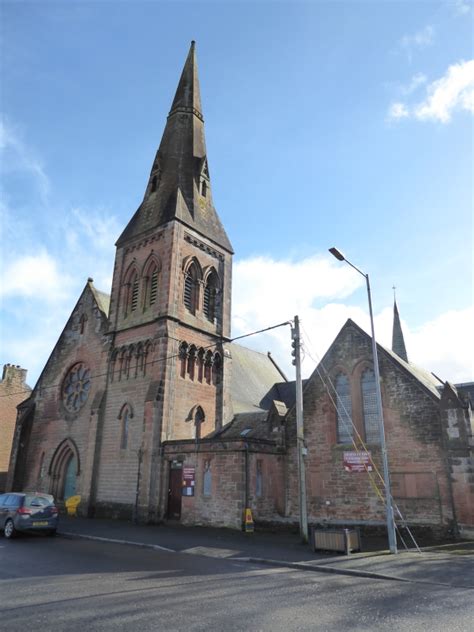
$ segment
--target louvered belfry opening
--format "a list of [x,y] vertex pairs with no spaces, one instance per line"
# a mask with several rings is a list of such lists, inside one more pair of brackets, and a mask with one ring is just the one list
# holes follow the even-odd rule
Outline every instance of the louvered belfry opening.
[[158,285],[158,272],[156,268],[155,268],[152,273],[150,279],[150,289],[149,304],[152,305],[156,302]]
[[131,311],[135,311],[136,310],[138,306],[139,288],[139,282],[137,274],[133,279],[132,281],[131,290],[131,301],[130,308],[131,306]]
[[216,308],[217,286],[217,279],[216,275],[213,271],[207,279],[204,290],[203,303],[204,314],[209,321],[214,322],[216,315]]
[[197,305],[197,273],[195,265],[192,263],[185,274],[183,302],[186,308],[189,311],[193,314],[195,313]]

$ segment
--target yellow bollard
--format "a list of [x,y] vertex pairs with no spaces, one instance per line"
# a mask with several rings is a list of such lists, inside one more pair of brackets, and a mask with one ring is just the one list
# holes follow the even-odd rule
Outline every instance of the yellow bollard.
[[244,529],[245,533],[253,533],[254,531],[254,524],[251,509],[247,507],[244,511]]
[[81,495],[76,495],[68,498],[65,502],[65,504],[68,516],[76,516],[77,512],[77,508],[80,503],[81,499]]

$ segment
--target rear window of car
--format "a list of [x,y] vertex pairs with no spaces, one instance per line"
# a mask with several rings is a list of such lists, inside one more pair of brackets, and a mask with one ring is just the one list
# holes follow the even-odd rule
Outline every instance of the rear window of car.
[[52,496],[44,495],[38,495],[26,495],[25,500],[24,506],[29,507],[43,507],[53,505],[54,501]]
[[9,507],[18,507],[22,504],[21,503],[22,496],[13,494],[11,494],[6,497],[5,503],[4,501],[4,506]]

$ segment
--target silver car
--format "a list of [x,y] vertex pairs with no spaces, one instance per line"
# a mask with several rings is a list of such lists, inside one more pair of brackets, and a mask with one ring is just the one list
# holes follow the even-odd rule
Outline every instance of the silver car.
[[27,532],[40,531],[52,536],[56,534],[58,523],[58,510],[55,504],[53,496],[47,494],[32,492],[26,492],[22,493],[8,493],[0,495],[0,527],[3,531],[5,538],[11,539],[19,532]]

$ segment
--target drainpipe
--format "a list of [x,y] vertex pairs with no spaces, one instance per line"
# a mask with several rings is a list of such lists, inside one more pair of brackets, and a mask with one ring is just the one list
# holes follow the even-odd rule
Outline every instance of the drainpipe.
[[245,459],[244,463],[245,467],[245,498],[244,509],[249,508],[249,473],[249,446],[247,442],[245,442]]
[[138,462],[137,479],[136,488],[135,501],[133,515],[133,521],[135,524],[138,523],[138,506],[140,486],[141,470],[141,466],[143,458],[143,448],[141,447],[138,451]]

